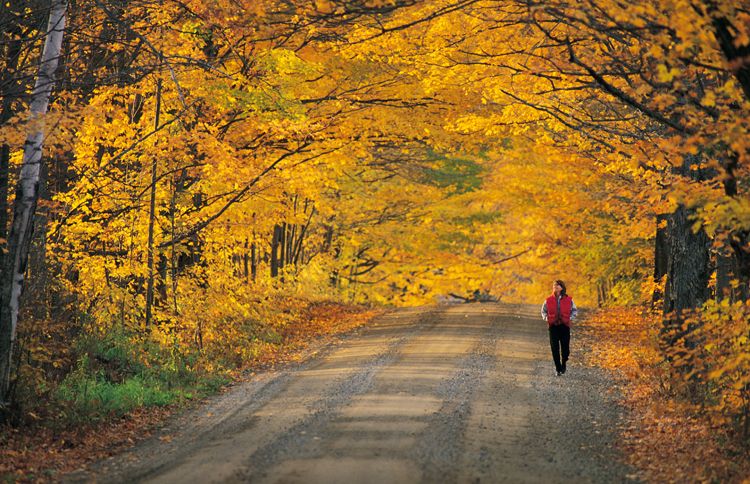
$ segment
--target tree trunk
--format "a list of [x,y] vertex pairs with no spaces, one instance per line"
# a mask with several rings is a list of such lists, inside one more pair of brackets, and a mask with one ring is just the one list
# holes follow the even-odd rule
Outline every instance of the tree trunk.
[[[0,98],[2,98],[2,107],[0,113],[0,128],[15,115],[14,103],[23,91],[17,70],[20,58],[23,33],[16,27],[13,32],[17,39],[8,43],[5,64],[5,68],[0,76]],[[9,214],[8,201],[10,146],[3,142],[0,146],[0,269],[5,267],[4,260],[5,256]],[[2,21],[12,23],[11,19],[2,17]],[[4,27],[9,30],[11,26],[5,25]]]
[[[150,326],[152,318],[152,309],[154,297],[154,237],[155,211],[155,206],[157,175],[157,163],[156,156],[154,156],[151,169],[150,204],[148,229],[147,256],[148,277],[145,314],[145,325],[147,329]],[[161,97],[161,80],[158,78],[156,90],[156,109],[154,123],[154,129],[157,130],[159,126],[159,121]]]
[[293,264],[294,262],[293,258],[294,246],[296,245],[297,229],[297,224],[291,224],[290,227],[289,234],[287,240],[287,247],[285,260],[287,261],[287,264]]
[[711,273],[710,260],[710,241],[703,228],[695,233],[692,228],[691,211],[680,205],[672,215],[668,223],[669,255],[665,293],[664,310],[665,314],[674,313],[678,319],[681,312],[699,307],[709,299],[709,281]]
[[13,219],[7,243],[7,255],[0,282],[0,402],[4,407],[9,398],[11,366],[13,359],[13,351],[16,335],[20,297],[22,293],[30,243],[32,238],[34,217],[38,197],[40,169],[44,132],[44,116],[47,111],[55,73],[60,55],[66,18],[67,0],[52,0],[48,26],[39,72],[32,94],[30,108],[31,117],[30,130],[25,144],[22,165],[17,185]]
[[173,180],[173,185],[172,196],[170,202],[170,220],[171,238],[172,240],[170,254],[171,282],[173,309],[175,315],[179,315],[177,296],[178,282],[177,278],[178,266],[178,260],[176,252],[176,245],[175,241],[176,229],[175,221],[176,205],[176,201],[177,193],[182,190],[182,186],[185,174],[184,169],[178,181]]
[[255,240],[253,236],[253,241],[251,245],[250,259],[251,265],[251,278],[254,283],[256,280],[257,272],[258,258]]
[[669,239],[666,225],[669,220],[669,215],[665,214],[659,214],[656,219],[657,226],[655,239],[654,268],[654,273],[653,277],[654,283],[658,285],[652,296],[652,309],[656,308],[663,297],[662,290],[660,284],[662,280],[668,273],[669,257]]
[[168,286],[167,282],[169,275],[169,259],[163,254],[159,254],[159,255],[155,262],[155,272],[159,277],[154,280],[154,298],[153,302],[154,306],[163,306],[168,305]]
[[286,262],[285,257],[285,248],[287,236],[287,225],[285,221],[280,227],[279,234],[279,254],[278,258],[279,270],[282,270],[284,267]]
[[243,259],[243,276],[246,283],[249,279],[249,255],[248,251],[249,247],[249,241],[246,236],[244,244]]
[[[711,275],[710,248],[711,242],[704,229],[693,230],[694,219],[692,210],[680,204],[670,216],[667,225],[667,244],[669,252],[666,272],[667,278],[663,306],[664,314],[671,314],[676,324],[681,324],[683,311],[697,309],[710,298],[709,280]],[[682,176],[699,182],[706,181],[706,172],[700,168],[701,157],[689,155],[684,158],[682,165],[676,172]]]
[[315,213],[315,207],[313,207],[306,223],[301,229],[298,238],[296,246],[293,251],[293,260],[294,264],[299,264],[301,260],[301,255],[305,236],[311,221]]
[[270,273],[272,278],[278,277],[279,268],[278,257],[281,227],[278,224],[274,225],[272,240],[271,243],[270,266]]
[[[683,376],[692,374],[693,365],[688,361],[680,361],[680,355],[691,353],[698,343],[693,335],[697,327],[693,324],[686,324],[686,318],[690,312],[699,309],[710,297],[709,281],[711,275],[710,252],[710,239],[702,228],[696,232],[693,228],[692,212],[681,204],[672,215],[668,224],[669,258],[665,290],[664,307],[665,316],[663,323],[661,338],[668,359]],[[700,387],[695,375],[689,377],[686,389],[690,399],[695,400],[700,394]]]
[[0,267],[4,267],[4,252],[6,248],[8,221],[8,194],[9,172],[10,146],[6,144],[1,144],[0,147]]
[[734,295],[731,286],[731,281],[734,277],[736,269],[736,263],[732,253],[728,250],[722,248],[716,252],[715,256],[716,260],[716,299],[721,300],[727,297],[730,297],[730,302],[734,302]]

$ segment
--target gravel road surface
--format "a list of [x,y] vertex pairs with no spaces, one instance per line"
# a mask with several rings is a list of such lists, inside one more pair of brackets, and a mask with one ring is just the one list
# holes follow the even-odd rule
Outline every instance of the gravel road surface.
[[383,316],[364,329],[326,347],[303,363],[264,373],[176,419],[154,437],[124,453],[66,477],[67,482],[123,482],[184,483],[189,482],[332,483],[624,482],[629,471],[614,448],[619,412],[606,375],[598,369],[577,365],[574,329],[568,373],[558,378],[551,361],[546,325],[538,316],[538,308],[486,303],[399,310]]

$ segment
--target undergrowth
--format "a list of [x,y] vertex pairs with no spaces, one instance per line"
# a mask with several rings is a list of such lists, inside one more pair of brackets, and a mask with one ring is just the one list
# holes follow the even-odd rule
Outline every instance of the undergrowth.
[[195,367],[198,356],[196,352],[182,352],[177,348],[165,348],[135,332],[130,332],[120,328],[103,334],[89,334],[79,339],[76,350],[78,357],[75,367],[62,381],[53,394],[53,400],[58,404],[61,423],[65,424],[95,421],[104,417],[121,416],[139,407],[164,406],[176,404],[212,393],[220,386],[228,381],[227,377],[218,372],[211,374]]

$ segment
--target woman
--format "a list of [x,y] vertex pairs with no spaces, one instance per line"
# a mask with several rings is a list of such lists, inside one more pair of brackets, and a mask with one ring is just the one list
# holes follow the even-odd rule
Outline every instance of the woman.
[[542,317],[548,324],[551,349],[556,371],[558,376],[566,373],[566,365],[569,355],[570,329],[571,322],[577,317],[577,309],[571,297],[567,295],[566,288],[564,282],[560,280],[556,280],[553,284],[553,294],[548,297],[544,303],[541,310]]

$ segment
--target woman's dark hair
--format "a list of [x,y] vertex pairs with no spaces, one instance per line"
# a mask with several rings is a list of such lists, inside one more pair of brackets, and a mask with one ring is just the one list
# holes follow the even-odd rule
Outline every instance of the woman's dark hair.
[[567,295],[565,283],[561,280],[557,280],[554,282],[562,287],[561,296],[565,296]]

